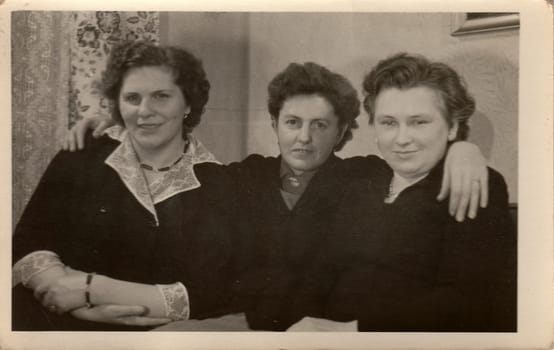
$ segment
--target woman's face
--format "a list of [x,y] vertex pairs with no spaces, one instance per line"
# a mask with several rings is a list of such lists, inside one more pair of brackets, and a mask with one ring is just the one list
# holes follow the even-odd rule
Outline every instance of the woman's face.
[[119,95],[119,110],[126,128],[136,147],[149,151],[162,150],[169,146],[182,141],[183,123],[184,115],[190,112],[190,108],[187,104],[181,90],[174,82],[174,78],[170,69],[162,66],[147,66],[130,69],[125,75]]
[[339,119],[335,114],[333,106],[323,97],[316,95],[295,95],[284,101],[277,120],[273,119],[273,127],[277,135],[281,156],[296,174],[317,169],[327,160],[345,132],[339,126]]
[[420,86],[406,89],[388,88],[378,94],[375,104],[375,118],[374,122],[377,139],[378,147],[383,157],[395,172],[408,179],[415,179],[425,175],[441,160],[446,151],[448,140],[455,140],[457,129],[457,122],[450,128],[443,114],[443,101],[438,92],[425,86]]

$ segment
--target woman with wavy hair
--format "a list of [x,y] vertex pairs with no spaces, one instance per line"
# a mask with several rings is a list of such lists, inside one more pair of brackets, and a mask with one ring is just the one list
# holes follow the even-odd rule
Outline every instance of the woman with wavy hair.
[[[233,224],[230,220],[233,204],[227,178],[210,153],[190,133],[199,123],[209,96],[210,86],[201,62],[186,50],[174,47],[160,47],[144,42],[127,42],[113,49],[102,77],[103,96],[110,102],[113,119],[122,126],[120,130],[92,141],[86,151],[75,153],[60,151],[49,165],[15,229],[13,248],[13,330],[123,330],[146,329],[124,325],[153,326],[175,320],[206,317],[227,302],[230,277],[231,240]],[[109,304],[131,305],[118,310],[118,306]]]
[[504,178],[496,171],[489,168],[489,202],[487,208],[482,208],[475,219],[458,222],[449,215],[448,205],[434,200],[443,176],[445,156],[454,141],[467,139],[469,130],[468,121],[475,109],[475,103],[458,74],[446,64],[430,61],[424,57],[402,53],[380,61],[364,79],[364,107],[375,130],[377,145],[384,159],[379,166],[372,164],[374,170],[349,185],[335,220],[335,227],[328,239],[324,267],[317,276],[326,279],[328,289],[316,287],[330,292],[323,317],[340,321],[358,320],[359,331],[516,331],[516,234],[508,209],[508,194]]

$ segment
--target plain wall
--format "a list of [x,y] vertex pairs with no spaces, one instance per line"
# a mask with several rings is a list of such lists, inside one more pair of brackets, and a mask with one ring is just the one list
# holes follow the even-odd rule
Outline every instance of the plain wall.
[[246,147],[247,143],[244,138],[248,111],[248,38],[248,13],[227,14],[223,13],[189,12],[160,13],[160,43],[175,45],[188,49],[203,61],[211,85],[210,98],[200,124],[193,132],[215,156],[222,162],[226,163],[242,159],[246,154]]
[[[379,60],[400,51],[422,54],[451,64],[465,79],[476,100],[477,110],[471,121],[470,140],[478,145],[493,166],[505,176],[510,194],[510,201],[517,202],[518,71],[519,64],[518,53],[519,34],[515,30],[456,37],[450,36],[454,14],[302,14],[264,14],[250,15],[250,73],[251,79],[249,100],[248,151],[275,154],[278,150],[272,134],[264,104],[266,99],[265,86],[270,79],[290,62],[316,61],[348,77],[356,88],[361,88],[363,77]],[[358,119],[360,128],[354,132],[354,138],[338,155],[345,157],[378,152],[368,122],[367,116],[364,111]]]
[[[451,64],[465,79],[471,92],[476,99],[477,110],[471,121],[470,140],[478,145],[489,160],[491,165],[503,174],[508,184],[511,202],[517,202],[518,104],[519,32],[513,30],[456,37],[452,36],[455,15],[447,13],[379,13],[182,13],[163,14],[160,23],[167,15],[167,34],[161,29],[161,40],[188,47],[204,60],[213,87],[205,118],[197,133],[204,143],[224,162],[240,159],[248,153],[279,154],[266,105],[268,82],[291,62],[315,61],[348,77],[356,88],[360,88],[363,77],[379,60],[400,51],[422,54]],[[358,120],[360,128],[354,132],[354,137],[338,155],[343,157],[378,153],[366,115],[363,111]]]

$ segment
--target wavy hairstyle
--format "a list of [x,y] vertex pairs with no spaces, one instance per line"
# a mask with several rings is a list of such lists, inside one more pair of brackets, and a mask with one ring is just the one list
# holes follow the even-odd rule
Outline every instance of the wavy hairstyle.
[[270,114],[274,119],[278,119],[279,114],[284,103],[288,98],[298,95],[306,95],[315,94],[324,98],[333,106],[334,112],[338,116],[340,128],[346,126],[347,129],[343,137],[335,147],[335,151],[339,151],[353,137],[351,129],[355,129],[359,126],[355,120],[360,113],[360,103],[357,92],[349,81],[343,76],[333,72],[322,66],[312,62],[308,62],[303,64],[293,63],[289,64],[285,70],[276,75],[268,85],[268,109]]
[[114,47],[108,59],[107,65],[100,82],[102,92],[109,102],[112,116],[117,123],[124,125],[119,108],[118,99],[123,82],[127,72],[133,68],[152,66],[160,66],[169,68],[174,74],[174,83],[179,87],[183,94],[186,102],[190,107],[190,114],[183,121],[183,136],[194,129],[200,122],[206,104],[209,98],[210,83],[207,78],[201,61],[189,52],[181,48],[170,46],[159,46],[143,41],[127,41]]
[[419,86],[426,86],[438,92],[443,102],[443,115],[449,125],[453,125],[454,121],[458,121],[458,131],[455,140],[463,140],[467,139],[469,132],[468,120],[475,111],[475,100],[467,91],[465,83],[455,70],[443,63],[433,62],[422,56],[403,53],[399,53],[381,61],[365,77],[363,83],[364,100],[363,105],[369,116],[370,124],[374,123],[375,113],[375,102],[380,92],[389,88],[406,89]]

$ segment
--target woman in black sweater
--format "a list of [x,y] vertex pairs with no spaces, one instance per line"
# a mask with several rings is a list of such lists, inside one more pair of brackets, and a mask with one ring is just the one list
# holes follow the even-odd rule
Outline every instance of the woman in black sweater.
[[477,218],[460,223],[449,216],[447,203],[436,202],[435,195],[441,184],[444,157],[451,142],[466,138],[468,133],[467,119],[474,113],[475,104],[456,72],[446,65],[429,61],[423,57],[398,54],[379,63],[364,79],[365,106],[376,132],[378,146],[384,158],[380,167],[373,166],[365,177],[349,184],[335,221],[335,227],[328,239],[323,272],[319,272],[319,290],[332,290],[325,301],[326,307],[320,316],[340,321],[357,320],[360,331],[516,331],[516,233],[508,211],[508,196],[505,182],[499,172],[489,169],[490,200],[488,207],[481,210]]
[[[184,49],[157,46],[142,42],[125,42],[113,49],[102,80],[104,94],[113,108],[113,118],[123,126],[120,132],[95,140],[83,153],[59,152],[49,165],[15,229],[13,240],[13,330],[140,330],[173,320],[207,317],[225,306],[229,299],[233,226],[232,216],[234,205],[229,179],[210,153],[189,133],[199,123],[209,94],[209,83],[200,61]],[[104,317],[107,304],[131,304],[131,317]]]

